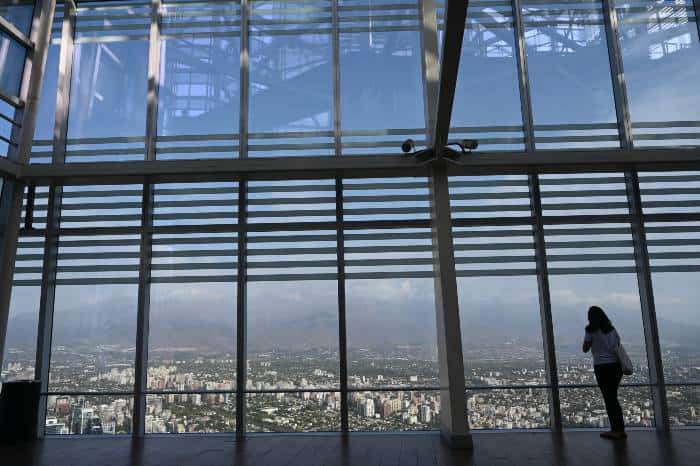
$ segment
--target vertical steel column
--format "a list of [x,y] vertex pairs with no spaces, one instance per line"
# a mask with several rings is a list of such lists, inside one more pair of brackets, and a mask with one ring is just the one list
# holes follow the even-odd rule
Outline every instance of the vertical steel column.
[[[446,160],[439,158],[430,165],[430,197],[437,341],[441,400],[440,421],[442,438],[453,448],[473,448],[468,423],[460,322],[449,193]],[[442,151],[447,141],[453,97],[460,54],[467,5],[456,1],[448,2],[445,18],[450,20],[452,29],[457,28],[450,40],[444,39],[443,48],[442,66],[439,61],[437,33],[437,14],[434,0],[422,0],[421,5],[422,34],[421,38],[426,127],[426,135],[434,152]],[[444,83],[444,71],[440,68],[448,62],[448,82]],[[451,16],[448,11],[450,6],[464,9]],[[442,97],[444,114],[438,118],[438,108]]]
[[698,34],[697,40],[700,41],[700,0],[693,0],[694,6],[694,15]]
[[608,53],[612,80],[612,84],[621,149],[629,150],[633,148],[633,142],[630,118],[623,66],[620,49],[618,30],[617,13],[616,15],[614,0],[602,0],[603,4],[603,13],[605,26],[606,40],[608,47]]
[[[239,180],[238,213],[238,220],[237,291],[237,357],[236,380],[236,437],[240,439],[244,438],[246,431],[246,401],[245,392],[247,381],[247,229],[247,180],[242,176]],[[240,5],[241,17],[240,56],[240,91],[239,134],[239,157],[245,159],[248,155],[248,118],[249,74],[249,17],[250,13],[248,0],[241,0]]]
[[649,380],[651,387],[656,427],[659,431],[666,431],[670,428],[663,367],[659,337],[649,258],[638,176],[636,172],[627,172],[625,177],[631,220],[631,225],[634,249],[635,263],[645,338],[646,351],[649,370]]
[[[50,186],[47,211],[46,229],[42,270],[42,277],[37,338],[37,348],[35,370],[35,378],[39,380],[42,394],[47,392],[49,387],[52,335],[53,328],[59,240],[62,186]],[[37,421],[37,433],[40,438],[44,436],[44,422],[47,405],[47,395],[41,395]]]
[[344,239],[344,221],[343,198],[343,181],[341,177],[337,177],[335,181],[336,225],[337,261],[338,308],[339,330],[339,354],[340,376],[341,404],[341,431],[345,433],[349,430],[348,419],[348,400],[347,339],[346,316],[346,301]]
[[457,286],[448,184],[447,165],[445,159],[439,159],[431,164],[430,186],[431,218],[435,295],[435,302],[438,356],[441,394],[441,405],[440,416],[442,436],[452,448],[472,448],[472,440],[468,425],[466,395]]
[[241,440],[246,434],[246,397],[245,392],[247,381],[247,371],[248,367],[247,358],[247,183],[242,177],[239,182],[238,209],[238,223],[237,272],[237,342],[236,391],[236,437]]
[[332,55],[333,77],[333,127],[335,155],[338,157],[342,155],[341,125],[340,70],[340,36],[339,27],[340,23],[339,18],[338,3],[340,0],[332,0]]
[[532,174],[528,176],[532,217],[534,217],[533,231],[538,288],[543,349],[545,356],[545,369],[547,376],[547,381],[550,386],[550,428],[557,433],[562,430],[558,369],[556,357],[552,313],[551,299],[544,229],[542,217],[541,195],[538,174]]
[[528,152],[534,152],[535,148],[535,139],[533,118],[529,80],[529,75],[525,42],[525,35],[520,0],[511,0],[514,29],[516,54],[517,58],[518,78],[523,126],[523,131],[525,139],[525,150]]
[[[339,336],[339,358],[341,405],[341,430],[344,434],[349,431],[348,418],[347,348],[346,309],[345,263],[344,248],[343,180],[341,176],[335,178],[336,226],[337,264],[337,293]],[[332,44],[333,88],[333,124],[335,157],[342,157],[340,91],[340,41],[338,0],[332,0]]]
[[160,66],[160,20],[161,0],[151,0],[151,20],[149,38],[148,74],[147,95],[147,109],[146,132],[145,160],[156,160],[157,121],[159,84]]
[[436,118],[439,84],[440,67],[439,60],[437,22],[437,14],[435,0],[422,0],[420,13],[421,17],[422,72],[423,76],[424,108],[426,127],[426,136],[431,146],[434,138],[433,132],[436,126]]
[[13,126],[11,140],[17,143],[17,146],[9,145],[8,158],[22,164],[28,164],[31,151],[46,61],[55,9],[55,0],[40,0],[36,2],[30,39],[35,46],[31,49],[27,49],[27,53],[19,97],[24,105],[16,110],[15,121],[21,121],[21,126]]
[[54,131],[53,152],[53,163],[61,164],[65,163],[66,150],[68,126],[69,106],[71,88],[74,48],[74,44],[76,13],[76,6],[73,0],[67,0],[64,4],[64,14],[62,24],[62,30],[60,46],[59,66],[58,75]]
[[137,316],[134,388],[133,435],[137,437],[143,437],[145,433],[145,424],[148,361],[150,310],[151,271],[152,255],[153,185],[146,182],[143,186],[142,199],[141,226],[139,254],[140,253],[138,286]]
[[[148,360],[150,313],[150,294],[151,282],[153,207],[154,197],[154,187],[152,183],[146,182],[142,186],[141,227],[139,253],[140,257],[139,266],[136,337],[134,383],[133,436],[142,438],[145,434],[145,419],[147,395]],[[145,160],[156,160],[157,121],[160,60],[160,16],[161,0],[151,0],[151,10],[149,40],[146,129],[145,146]]]
[[[55,301],[60,220],[63,186],[52,185],[49,192],[44,251],[37,337],[37,348],[35,370],[35,378],[39,380],[42,393],[47,393],[49,386],[50,364]],[[74,2],[70,0],[64,3],[59,63],[53,142],[52,164],[61,165],[65,163],[70,93],[73,55],[76,7]],[[43,437],[47,402],[47,396],[42,394],[38,411],[37,430],[39,437]]]

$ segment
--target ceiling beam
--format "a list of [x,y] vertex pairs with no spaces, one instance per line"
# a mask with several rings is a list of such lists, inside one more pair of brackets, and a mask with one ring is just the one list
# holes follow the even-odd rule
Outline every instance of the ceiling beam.
[[[316,179],[337,177],[372,177],[427,176],[428,166],[411,156],[395,155],[368,155],[335,157],[290,157],[200,160],[170,160],[52,164],[39,164],[22,166],[0,158],[0,171],[31,185],[68,184],[118,184],[152,182],[218,181],[236,179],[244,175],[249,179]],[[554,151],[474,153],[460,157],[458,161],[448,165],[449,175],[490,174],[600,172],[632,170],[644,171],[663,170],[700,170],[700,149],[668,149],[603,150],[558,150]]]
[[441,152],[447,143],[448,139],[458,73],[468,5],[468,0],[447,0],[445,15],[445,31],[443,37],[437,107],[436,111],[435,128],[432,134],[433,138],[432,147],[436,153]]
[[23,166],[4,157],[0,157],[0,177],[5,178],[18,178],[21,170]]

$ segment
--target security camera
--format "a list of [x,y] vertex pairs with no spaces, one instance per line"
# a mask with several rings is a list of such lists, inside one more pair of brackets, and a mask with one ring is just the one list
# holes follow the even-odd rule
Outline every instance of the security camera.
[[478,140],[472,139],[462,139],[459,143],[459,145],[462,149],[464,151],[471,151],[477,149],[478,145]]
[[405,153],[407,154],[415,150],[415,144],[413,140],[409,138],[404,141],[401,146],[401,150]]

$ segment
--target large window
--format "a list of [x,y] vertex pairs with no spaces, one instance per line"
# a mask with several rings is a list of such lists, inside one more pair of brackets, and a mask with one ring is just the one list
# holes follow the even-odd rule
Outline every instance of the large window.
[[237,216],[238,183],[200,183],[156,184],[154,191],[153,224],[157,231],[152,238],[148,372],[146,411],[148,415],[145,432],[154,433],[229,432],[235,431],[235,417],[237,301],[236,275],[237,269],[237,234],[235,227]]
[[343,154],[396,153],[396,149],[406,137],[411,136],[418,140],[424,139],[424,126],[423,85],[421,77],[421,48],[418,4],[402,3],[375,5],[369,0],[339,0],[340,42],[340,102]]
[[619,147],[611,77],[601,2],[585,0],[568,2],[542,2],[524,0],[522,9],[535,131],[535,142],[539,149],[590,147]]
[[700,141],[700,98],[692,84],[700,79],[700,44],[698,37],[697,19],[693,10],[693,0],[670,1],[666,0],[633,0],[616,2],[616,10],[619,20],[619,35],[629,102],[634,143],[637,147],[660,146],[696,146]]
[[67,161],[73,162],[143,160],[145,149],[148,53],[148,35],[150,12],[150,3],[130,2],[111,8],[102,8],[98,5],[79,6],[77,11],[68,130]]
[[[135,355],[140,235],[126,232],[128,227],[140,225],[141,187],[130,185],[116,186],[67,186],[63,188],[60,227],[70,232],[60,235],[59,240],[49,380],[49,403],[47,411],[47,434],[95,434],[104,433],[123,434],[131,432]],[[94,233],[95,226],[114,230],[106,234]]]
[[409,430],[436,428],[439,412],[438,375],[430,232],[425,221],[428,217],[427,180],[423,178],[371,179],[344,180],[344,222],[362,224],[362,228],[344,228],[348,365],[350,429],[358,431]]
[[37,113],[33,144],[30,156],[30,163],[52,163],[53,144],[59,70],[60,48],[64,9],[63,5],[57,4],[53,23],[50,43],[48,49],[42,86]]
[[[569,427],[605,427],[600,423],[608,421],[604,411],[600,411],[601,400],[593,372],[591,356],[582,354],[581,347],[587,322],[587,309],[593,305],[601,306],[613,322],[635,366],[635,375],[624,378],[620,397],[624,410],[627,425],[651,426],[654,422],[649,389],[643,385],[649,382],[646,351],[630,224],[612,221],[613,216],[624,216],[629,212],[623,175],[619,174],[541,175],[542,205],[545,222],[546,251],[549,268],[551,301],[561,396],[563,424]],[[580,223],[557,219],[580,216],[585,219]]]
[[252,2],[250,48],[250,106],[249,110],[250,156],[334,155],[334,111],[333,98],[334,80],[332,56],[331,13],[331,0],[319,0],[294,2],[278,1]]
[[698,212],[700,177],[697,172],[679,172],[675,173],[650,173],[640,174],[640,183],[644,212],[647,216],[646,232],[652,275],[653,288],[668,400],[670,421],[672,425],[700,425],[700,401],[697,388],[691,384],[700,383],[700,347],[697,336],[698,320],[700,314],[697,303],[700,298],[696,284],[700,274],[697,249],[700,242],[700,223],[687,219]]
[[[457,270],[465,380],[468,391],[469,423],[472,429],[546,428],[549,424],[549,408],[547,384],[544,363],[532,225],[530,221],[530,201],[527,175],[510,176],[456,177],[450,178],[450,195],[453,218],[453,237]],[[508,226],[498,225],[504,216],[512,219]]]
[[[33,219],[40,235],[30,235],[28,231],[22,231],[19,238],[15,262],[12,290],[0,381],[35,379],[35,368],[37,339],[44,247],[43,231],[47,204],[47,188],[39,188],[35,196]],[[23,200],[22,221],[26,221],[27,203],[27,190],[25,189]],[[25,222],[21,227],[27,226]]]
[[293,225],[302,222],[335,222],[335,180],[313,181],[249,182],[248,214],[250,225],[248,240],[248,266],[247,309],[248,331],[247,430],[252,431],[340,431],[339,357],[336,230],[297,229]]
[[158,138],[157,159],[209,158],[232,157],[238,153],[240,94],[240,7],[237,3],[205,2],[188,3],[182,2],[165,2],[162,7],[160,61],[160,86],[158,92]]

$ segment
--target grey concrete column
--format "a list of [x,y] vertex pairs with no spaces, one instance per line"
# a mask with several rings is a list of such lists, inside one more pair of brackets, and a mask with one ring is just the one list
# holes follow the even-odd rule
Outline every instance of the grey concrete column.
[[442,436],[452,448],[473,448],[472,440],[468,425],[460,322],[451,217],[446,161],[440,158],[432,164],[430,178],[433,256],[434,268],[435,302],[438,354],[441,394],[440,427]]

